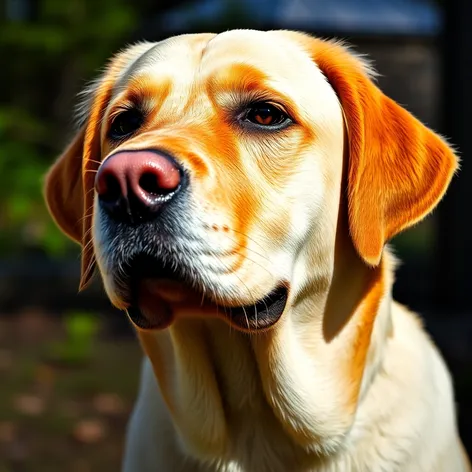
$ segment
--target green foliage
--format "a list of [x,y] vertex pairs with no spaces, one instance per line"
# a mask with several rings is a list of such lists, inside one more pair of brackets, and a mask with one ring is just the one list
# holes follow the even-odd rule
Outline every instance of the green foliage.
[[80,312],[75,312],[67,315],[64,320],[64,325],[66,333],[66,337],[64,341],[54,343],[50,345],[47,353],[50,361],[63,365],[72,366],[82,366],[93,358],[93,348],[100,325],[97,317],[92,314]]
[[0,79],[0,202],[0,255],[21,253],[25,248],[39,249],[53,255],[61,255],[70,250],[73,246],[58,230],[47,213],[42,196],[42,186],[43,176],[51,163],[71,137],[74,97],[87,81],[91,79],[103,65],[107,58],[123,45],[138,23],[140,7],[140,1],[129,2],[125,0],[38,0],[38,11],[34,19],[27,21],[10,21],[4,18],[0,20],[0,56],[5,62]]

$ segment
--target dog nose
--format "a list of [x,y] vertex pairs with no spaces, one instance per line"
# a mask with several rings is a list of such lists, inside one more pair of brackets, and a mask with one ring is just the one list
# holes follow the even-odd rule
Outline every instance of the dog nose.
[[163,205],[171,200],[180,189],[182,177],[182,170],[171,156],[155,151],[145,150],[143,151],[122,151],[111,156],[100,166],[95,179],[95,187],[101,207],[109,214],[119,221],[135,223],[151,219],[156,216]]

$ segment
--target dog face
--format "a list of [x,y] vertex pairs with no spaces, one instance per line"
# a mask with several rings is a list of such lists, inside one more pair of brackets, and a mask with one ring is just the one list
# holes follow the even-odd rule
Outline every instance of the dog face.
[[273,326],[308,287],[326,293],[334,275],[340,246],[351,245],[364,266],[378,266],[386,241],[427,214],[442,196],[456,167],[456,159],[446,143],[381,93],[369,77],[368,67],[339,44],[317,40],[299,33],[280,31],[232,31],[221,34],[183,35],[158,43],[144,43],[129,48],[112,60],[103,76],[86,92],[81,110],[82,128],[47,176],[46,197],[52,214],[66,233],[83,245],[82,286],[88,281],[96,260],[108,295],[117,308],[126,309],[139,330],[164,328],[179,317],[194,316],[221,317],[240,330],[263,330]]

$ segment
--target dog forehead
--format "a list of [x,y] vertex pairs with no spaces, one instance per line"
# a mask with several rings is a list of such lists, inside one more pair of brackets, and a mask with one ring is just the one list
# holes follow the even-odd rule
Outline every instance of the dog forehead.
[[203,49],[211,38],[216,35],[208,33],[206,34],[187,34],[168,38],[159,42],[139,44],[131,46],[126,49],[116,57],[112,64],[110,71],[117,68],[121,69],[116,77],[115,90],[124,87],[132,77],[145,73],[150,73],[155,72],[162,76],[169,75],[176,77],[180,76],[184,71],[193,69],[198,65]]
[[257,61],[263,68],[280,65],[294,66],[302,62],[309,63],[311,58],[288,36],[278,35],[276,31],[240,30],[231,30],[219,34],[207,33],[178,35],[156,43],[152,43],[145,51],[135,51],[140,53],[129,66],[127,73],[131,74],[152,67],[157,64],[161,66],[170,63],[174,65],[178,62],[196,69],[204,67],[208,68],[213,61],[217,60],[219,66],[222,61]]
[[234,30],[219,34],[212,39],[207,46],[201,60],[201,70],[208,76],[217,74],[235,64],[248,66],[257,71],[261,71],[268,78],[279,82],[288,81],[299,84],[304,76],[309,76],[311,80],[323,79],[321,72],[305,51],[301,49],[299,45],[289,39],[266,32],[251,30]]
[[153,44],[144,51],[136,51],[141,53],[136,57],[121,74],[121,79],[126,79],[136,74],[155,71],[162,75],[170,74],[175,78],[184,75],[186,71],[200,72],[206,75],[226,66],[236,63],[244,63],[269,73],[279,74],[283,76],[300,75],[296,73],[301,69],[322,75],[318,68],[296,42],[282,35],[276,35],[277,31],[237,30],[231,30],[220,34],[205,33],[199,34],[187,34],[171,37],[167,39]]
[[287,36],[277,35],[275,31],[241,30],[231,30],[217,35],[209,41],[202,57],[202,62],[206,62],[210,63],[215,60],[242,61],[256,61],[261,64],[261,67],[268,68],[287,65],[296,65],[302,62],[307,63],[311,62],[307,54],[301,49],[297,43]]
[[206,84],[211,79],[216,86],[228,83],[228,77],[232,78],[231,83],[244,82],[247,71],[253,71],[266,80],[261,80],[260,86],[269,85],[290,96],[301,101],[314,97],[322,97],[328,92],[333,92],[324,75],[306,51],[301,48],[299,44],[288,36],[280,35],[275,31],[266,32],[254,30],[233,30],[218,34],[191,34],[176,36],[150,46],[122,73],[115,90],[126,88],[130,78],[144,76],[155,80],[156,84],[167,82],[180,94],[205,89],[195,88]]

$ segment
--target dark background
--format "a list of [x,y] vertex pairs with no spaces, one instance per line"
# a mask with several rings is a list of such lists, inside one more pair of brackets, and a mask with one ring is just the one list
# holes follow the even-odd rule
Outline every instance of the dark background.
[[465,0],[214,0],[189,1],[175,0],[0,0],[0,435],[0,472],[33,471],[117,471],[122,449],[123,430],[136,392],[140,351],[124,315],[112,309],[98,281],[86,292],[77,296],[79,269],[79,248],[65,239],[50,220],[41,197],[42,175],[72,135],[72,110],[78,93],[115,51],[138,39],[156,40],[182,32],[222,31],[231,28],[296,28],[323,36],[343,38],[374,60],[381,88],[435,130],[448,137],[461,153],[462,167],[440,207],[432,216],[391,243],[402,261],[394,290],[395,297],[420,313],[454,375],[461,433],[466,446],[472,453],[472,297],[471,254],[472,152],[469,111],[472,107],[472,2]]

